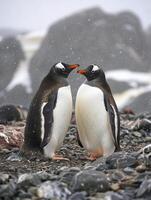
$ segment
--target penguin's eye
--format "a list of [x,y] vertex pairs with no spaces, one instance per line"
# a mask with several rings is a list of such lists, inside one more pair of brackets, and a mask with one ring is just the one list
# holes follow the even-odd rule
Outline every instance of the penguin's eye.
[[65,71],[65,68],[62,68],[62,71]]

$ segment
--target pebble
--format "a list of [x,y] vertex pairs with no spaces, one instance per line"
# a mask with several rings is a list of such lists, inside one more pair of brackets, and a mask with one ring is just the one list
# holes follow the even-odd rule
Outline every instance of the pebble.
[[86,198],[87,194],[84,190],[83,192],[77,192],[70,196],[69,200],[87,200],[87,196]]
[[2,184],[8,181],[10,176],[9,175],[9,174],[0,173],[0,184]]
[[138,190],[137,189],[137,193],[136,196],[139,197],[147,197],[151,199],[151,179],[147,180],[146,178],[141,184]]
[[[146,125],[140,126],[139,123],[132,123],[136,127],[132,130],[130,125],[126,125],[122,124],[121,133],[121,146],[123,151],[114,153],[107,157],[102,157],[93,162],[82,160],[85,150],[78,146],[76,140],[76,126],[71,126],[71,131],[69,130],[64,144],[61,148],[61,154],[65,156],[68,155],[72,162],[63,162],[49,161],[43,157],[36,155],[32,157],[28,156],[26,166],[20,168],[14,167],[13,163],[18,163],[19,167],[24,161],[15,160],[18,149],[13,151],[7,149],[0,152],[0,156],[7,155],[6,158],[11,158],[2,161],[3,167],[5,163],[4,173],[0,172],[0,199],[25,200],[51,199],[60,200],[109,200],[129,200],[136,199],[143,200],[150,199],[151,178],[150,155],[151,151],[148,145],[151,140],[151,132],[146,129]],[[138,120],[138,116],[132,116],[131,120],[135,121],[143,121],[147,115],[143,114],[140,120]],[[35,172],[35,166],[39,169],[44,170],[32,173],[33,168]],[[145,122],[149,127],[151,122]],[[7,171],[8,168],[7,163],[9,164],[9,175]],[[148,147],[144,151],[142,147]],[[37,165],[43,166],[40,169]],[[123,119],[122,115],[120,119]],[[139,151],[141,147],[142,151]],[[127,119],[126,115],[125,119]]]
[[104,198],[104,200],[124,200],[122,195],[119,194],[114,192],[107,192]]
[[61,200],[59,199],[63,200],[67,200],[67,199],[71,194],[71,193],[66,187],[63,183],[56,182],[46,181],[42,183],[37,187],[36,191],[38,199],[39,198],[50,199]]
[[144,165],[140,165],[136,167],[136,171],[140,173],[145,172],[146,168],[146,166]]
[[74,176],[71,185],[72,191],[85,191],[89,193],[92,192],[104,192],[109,190],[110,188],[110,186],[108,182],[107,178],[105,174],[101,172],[93,170],[86,170],[78,173]]
[[12,196],[14,196],[16,189],[16,185],[14,181],[10,181],[8,184],[4,184],[0,185],[0,198],[9,199],[10,197],[10,200]]
[[140,132],[135,131],[131,133],[136,137],[140,137],[138,138],[142,137],[142,134]]
[[122,168],[131,167],[136,165],[137,163],[136,157],[131,154],[131,153],[120,152],[116,152],[111,155],[112,156],[107,157],[106,162],[107,165],[109,169]]
[[127,175],[131,175],[136,173],[134,169],[130,167],[127,167],[123,169],[123,173],[124,171]]

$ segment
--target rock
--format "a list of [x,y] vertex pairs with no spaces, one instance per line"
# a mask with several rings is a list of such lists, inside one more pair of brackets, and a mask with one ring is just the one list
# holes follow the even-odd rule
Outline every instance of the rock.
[[16,153],[12,152],[11,155],[6,159],[9,161],[22,161],[22,155],[21,157],[20,153]]
[[[0,76],[0,90],[3,90],[8,84],[12,78],[13,75],[15,71],[19,65],[21,61],[25,59],[25,56],[23,50],[19,41],[14,37],[9,37],[7,38],[3,38],[0,42],[0,67],[1,71]],[[4,101],[3,103],[5,103]]]
[[151,144],[150,144],[146,146],[142,149],[143,153],[144,162],[147,167],[150,167],[151,165]]
[[10,176],[9,175],[9,174],[0,173],[0,184],[2,184],[8,181]]
[[106,162],[107,165],[109,169],[122,168],[135,166],[137,163],[136,157],[134,156],[130,153],[118,152],[116,152],[111,155],[112,156],[107,157]]
[[131,175],[136,173],[134,169],[130,167],[127,167],[123,169],[123,172],[127,174],[127,175]]
[[4,125],[0,125],[0,132],[4,132],[5,130],[5,126]]
[[144,120],[141,120],[139,128],[144,130],[148,132],[150,132],[151,130],[151,120],[146,119],[142,119]]
[[87,200],[87,196],[86,198],[87,193],[85,192],[77,192],[72,195],[71,196],[69,199],[70,200]]
[[96,195],[92,197],[90,197],[90,200],[104,200],[105,194],[105,193],[98,192],[97,194],[96,192]]
[[140,173],[145,172],[146,168],[146,166],[144,165],[140,165],[136,167],[136,171]]
[[105,174],[101,172],[93,170],[86,170],[78,173],[74,176],[71,185],[72,191],[76,192],[77,191],[85,191],[89,193],[102,192],[108,191],[110,188],[110,186],[108,182],[107,178]]
[[97,171],[103,171],[107,169],[108,169],[107,165],[100,163],[102,164],[99,164],[96,168]]
[[142,134],[140,132],[134,131],[136,132],[132,132],[132,136],[133,135],[136,137],[142,137]]
[[22,145],[23,141],[23,132],[14,130],[9,130],[8,132],[8,130],[5,132],[0,132],[0,150],[5,149],[10,149],[14,148],[19,147]]
[[[36,91],[42,79],[48,72],[51,66],[59,60],[69,63],[78,63],[82,66],[87,66],[91,63],[95,63],[99,65],[102,65],[105,71],[117,69],[127,69],[135,71],[149,71],[150,65],[146,62],[149,58],[144,59],[144,55],[148,55],[148,48],[149,44],[146,40],[145,33],[137,16],[130,12],[122,12],[118,14],[109,14],[98,8],[91,8],[65,18],[52,25],[42,43],[40,49],[35,54],[31,61],[30,68],[31,77],[32,77],[34,91]],[[74,101],[75,99],[77,89],[83,81],[83,77],[76,74],[71,74],[69,80],[72,86]],[[118,82],[110,79],[112,92],[115,93],[119,93],[130,87],[127,83]],[[136,110],[138,112],[146,110],[150,108],[147,98],[146,102],[147,107],[138,103]],[[133,105],[136,104],[134,100]]]
[[120,188],[119,184],[118,183],[114,183],[111,185],[111,189],[114,191],[118,191]]
[[61,181],[69,185],[71,183],[72,179],[73,178],[75,174],[76,174],[81,170],[78,168],[74,167],[69,169],[68,170],[63,172],[62,174]]
[[147,142],[151,143],[151,136],[149,137],[145,137],[144,141],[145,139],[145,142]]
[[108,172],[108,177],[114,182],[118,182],[122,181],[126,179],[126,176],[122,171],[118,170],[113,170],[115,171],[111,170],[109,171]]
[[0,185],[0,199],[4,199],[2,198],[8,199],[6,198],[11,199],[11,197],[15,194],[16,190],[16,183],[15,185],[14,181],[10,181],[8,184],[4,184]]
[[104,200],[109,200],[107,199],[112,200],[125,200],[122,195],[119,194],[114,192],[107,192],[105,196]]
[[28,188],[30,186],[35,186],[41,183],[41,179],[40,178],[37,174],[38,173],[32,174],[28,173],[30,174],[23,174],[19,176],[18,181],[17,183],[19,187],[23,187]]
[[70,194],[71,196],[71,192],[66,188],[65,184],[57,182],[45,181],[44,183],[40,184],[38,188],[36,189],[37,193],[37,197],[39,198],[52,199],[61,200],[59,199],[66,200],[69,196]]
[[146,197],[144,198],[148,197],[149,200],[151,193],[151,179],[147,179],[149,180],[145,179],[142,183],[137,191],[137,192],[136,196],[139,197]]
[[28,173],[20,175],[18,179],[18,182],[17,183],[19,187],[26,187],[39,185],[42,182],[48,180],[55,180],[56,178],[56,176],[54,176],[46,172],[42,171],[40,172],[32,173]]
[[27,115],[27,110],[23,109],[19,106],[11,105],[4,105],[0,107],[0,124],[6,124],[13,121],[18,121],[25,120]]
[[[0,40],[0,66],[1,70],[0,77],[0,105],[9,104],[17,104],[23,103],[21,104],[26,105],[28,104],[23,104],[24,103],[28,101],[29,101],[29,95],[21,84],[11,89],[10,87],[8,89],[8,85],[10,86],[10,82],[12,82],[12,80],[19,67],[23,67],[21,65],[22,63],[26,63],[26,60],[24,52],[21,44],[18,39],[15,39],[18,37],[5,37],[7,38],[3,38],[1,42]],[[21,74],[22,77],[26,75],[25,74]],[[27,82],[29,81],[27,80],[26,80]]]
[[147,171],[144,172],[140,174],[136,177],[135,182],[137,182],[138,184],[142,183],[145,179],[149,180],[147,179],[151,179],[151,172]]
[[[135,71],[149,71],[150,55],[149,50],[151,45],[148,41],[148,36],[144,30],[138,17],[131,12],[123,12],[116,14],[107,13],[96,7],[79,12],[63,19],[53,24],[50,28],[40,47],[36,52],[31,61],[26,58],[25,61],[25,56],[21,46],[17,39],[13,38],[5,38],[0,43],[0,60],[2,72],[2,77],[0,80],[0,86],[4,89],[11,79],[14,72],[20,63],[20,61],[24,61],[27,65],[30,63],[29,69],[32,80],[33,94],[27,92],[22,85],[18,85],[6,94],[6,98],[0,99],[0,103],[15,103],[22,102],[24,105],[29,106],[32,96],[36,91],[42,79],[48,72],[52,65],[60,60],[69,63],[76,62],[74,63],[79,63],[83,66],[92,63],[103,65],[105,71],[123,68]],[[114,93],[119,93],[123,92],[130,87],[129,84],[110,79],[111,86]],[[135,106],[135,101],[131,103],[136,110],[138,112],[150,108],[148,98],[144,98],[141,96],[136,107]],[[70,82],[72,86],[74,100],[77,89],[83,80],[82,76],[74,75],[71,74]],[[144,95],[149,97],[150,93]],[[89,49],[86,52],[85,49]],[[146,106],[141,105],[148,105]]]
[[19,189],[17,192],[17,197],[20,199],[29,200],[27,199],[32,199],[32,195],[33,196],[31,192],[30,191],[32,187],[31,187],[27,190]]

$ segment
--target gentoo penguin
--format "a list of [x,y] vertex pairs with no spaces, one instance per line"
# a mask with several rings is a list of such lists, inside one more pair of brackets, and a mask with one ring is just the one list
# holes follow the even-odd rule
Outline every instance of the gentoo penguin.
[[12,122],[25,120],[27,116],[27,109],[19,105],[15,106],[17,105],[7,104],[9,105],[4,105],[0,107],[0,124],[8,124]]
[[79,87],[76,98],[75,112],[77,125],[80,141],[85,149],[87,149],[90,153],[90,160],[95,160],[97,157],[110,155],[116,150],[120,150],[119,140],[120,132],[120,122],[118,110],[116,104],[112,95],[111,90],[106,80],[105,75],[102,69],[98,66],[92,64],[83,70],[79,70],[76,72],[85,76],[87,80]]
[[40,86],[36,94],[31,103],[28,114],[26,124],[24,135],[24,143],[21,152],[25,152],[29,150],[36,150],[34,151],[42,150],[45,156],[54,159],[65,159],[60,156],[55,156],[55,151],[60,147],[62,143],[70,123],[72,112],[72,98],[70,86],[67,80],[68,75],[71,71],[80,66],[76,64],[71,65],[59,62],[61,63],[54,64],[47,75],[42,81]]

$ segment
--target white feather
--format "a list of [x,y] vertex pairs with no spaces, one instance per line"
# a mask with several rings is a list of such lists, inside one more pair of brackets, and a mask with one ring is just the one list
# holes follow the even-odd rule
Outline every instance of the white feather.
[[54,121],[53,123],[51,137],[50,141],[44,148],[44,153],[46,157],[52,157],[57,149],[62,145],[63,141],[69,127],[72,113],[72,98],[70,86],[66,86],[59,89],[58,92],[56,104],[56,106],[53,112],[53,117]]
[[108,113],[105,108],[104,101],[104,97],[103,93],[100,89],[96,87],[92,87],[86,84],[82,84],[79,89],[77,94],[76,101],[75,111],[78,130],[81,142],[86,149],[91,152],[95,152],[99,149],[103,149],[103,154],[105,155],[109,155],[114,152],[115,147],[114,145],[112,133],[109,118]]
[[41,109],[41,140],[43,140],[44,136],[44,119],[43,110],[44,106],[48,103],[46,102],[42,104]]
[[118,130],[118,126],[117,128],[118,123],[117,114],[113,105],[111,104],[110,104],[113,110],[114,114],[114,118],[115,130],[115,135],[117,139]]
[[62,63],[57,63],[56,66],[56,68],[65,69],[65,68]]
[[100,69],[99,68],[97,65],[93,65],[93,67],[92,71],[96,71]]

